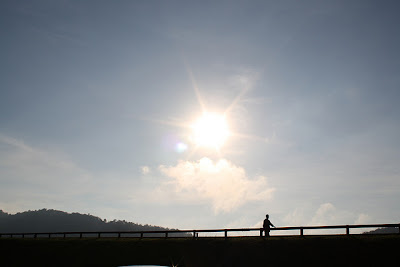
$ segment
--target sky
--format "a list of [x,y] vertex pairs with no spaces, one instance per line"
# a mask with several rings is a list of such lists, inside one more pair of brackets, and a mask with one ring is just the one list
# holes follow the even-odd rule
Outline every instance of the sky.
[[111,220],[117,219],[181,229],[234,228],[259,227],[268,212],[273,225],[283,226],[388,223],[398,223],[400,219],[400,60],[399,1],[309,1],[71,1],[14,1],[4,0],[0,5],[0,210],[11,213],[45,208],[90,214]]

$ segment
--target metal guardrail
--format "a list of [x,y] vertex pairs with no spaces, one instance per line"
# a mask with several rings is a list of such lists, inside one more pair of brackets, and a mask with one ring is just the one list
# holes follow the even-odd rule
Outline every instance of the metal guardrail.
[[[181,237],[190,237],[197,238],[199,233],[224,233],[224,237],[228,239],[228,232],[244,232],[259,231],[261,237],[263,234],[263,228],[236,228],[232,229],[211,229],[189,230],[170,230],[162,231],[164,230],[154,231],[96,231],[74,232],[39,232],[31,233],[33,232],[21,233],[0,233],[0,238],[7,237],[13,238],[14,237],[31,237],[36,238],[42,236],[47,236],[48,238],[55,237],[63,237],[63,238],[80,236],[78,238],[89,237],[96,237],[98,238],[112,235],[119,238],[124,237],[142,238],[147,237],[162,237],[169,238],[174,234],[176,238],[180,233]],[[361,228],[372,228],[393,227],[398,228],[398,234],[400,234],[400,223],[398,224],[375,224],[353,225],[342,225],[320,226],[311,226],[279,227],[271,228],[271,231],[284,230],[300,230],[300,236],[304,236],[304,230],[327,229],[345,229],[346,235],[350,235],[350,229]]]

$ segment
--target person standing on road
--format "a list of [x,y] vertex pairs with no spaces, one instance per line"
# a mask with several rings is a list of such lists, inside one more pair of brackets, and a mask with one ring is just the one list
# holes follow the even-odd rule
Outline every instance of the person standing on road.
[[267,213],[266,218],[263,223],[263,228],[265,232],[265,236],[268,237],[270,236],[270,226],[275,227],[270,221],[269,219],[269,215]]

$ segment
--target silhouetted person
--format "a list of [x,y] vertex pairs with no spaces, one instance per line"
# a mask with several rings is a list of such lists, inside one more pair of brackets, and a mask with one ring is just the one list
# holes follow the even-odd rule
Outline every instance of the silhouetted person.
[[265,233],[266,238],[268,236],[270,236],[270,226],[275,227],[270,221],[269,219],[269,215],[267,213],[266,218],[263,223],[263,226]]

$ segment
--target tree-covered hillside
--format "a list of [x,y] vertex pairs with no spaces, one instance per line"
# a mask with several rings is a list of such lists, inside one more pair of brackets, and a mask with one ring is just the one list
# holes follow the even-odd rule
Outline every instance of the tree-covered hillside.
[[365,234],[392,234],[399,233],[399,228],[395,227],[383,227],[385,228],[380,228],[363,233]]
[[149,225],[143,225],[131,222],[117,220],[107,221],[93,215],[76,213],[69,213],[61,211],[49,209],[42,209],[35,211],[29,211],[13,214],[9,214],[0,210],[0,233],[11,233],[34,232],[38,233],[43,232],[69,232],[100,231],[146,231],[169,230],[172,229]]

